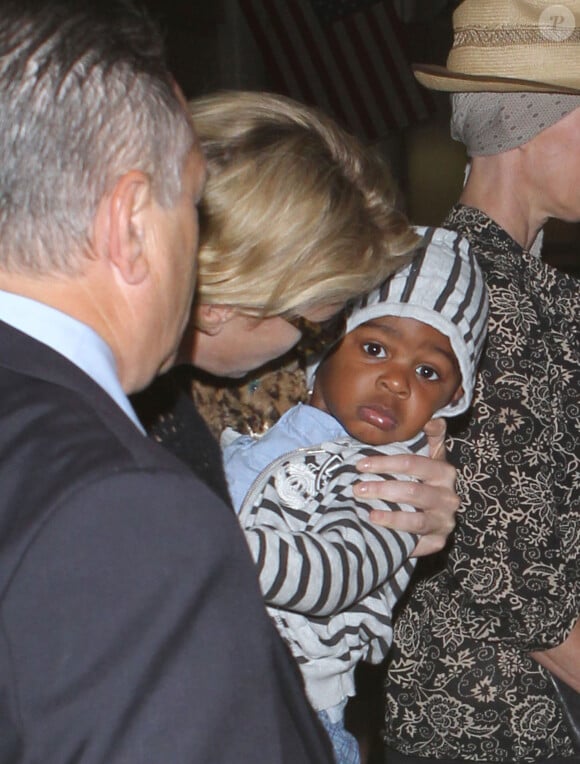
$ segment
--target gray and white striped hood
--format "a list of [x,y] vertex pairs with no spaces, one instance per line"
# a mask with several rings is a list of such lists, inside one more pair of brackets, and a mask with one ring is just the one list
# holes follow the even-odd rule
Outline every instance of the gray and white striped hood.
[[[442,408],[433,416],[455,416],[467,410],[472,400],[477,368],[486,337],[488,313],[487,291],[483,276],[466,240],[456,233],[442,228],[417,227],[416,232],[423,237],[411,262],[391,276],[377,288],[352,303],[347,318],[346,333],[375,318],[385,316],[409,317],[430,325],[448,337],[459,364],[464,394],[459,400]],[[313,377],[320,360],[309,369],[309,377]]]

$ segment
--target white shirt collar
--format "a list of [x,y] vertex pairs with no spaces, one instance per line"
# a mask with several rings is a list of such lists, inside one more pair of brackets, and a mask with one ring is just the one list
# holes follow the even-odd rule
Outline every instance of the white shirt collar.
[[112,351],[105,341],[89,326],[58,310],[32,299],[0,290],[0,319],[6,323],[55,350],[74,364],[95,381],[118,405],[143,433],[145,432],[118,379],[115,360]]

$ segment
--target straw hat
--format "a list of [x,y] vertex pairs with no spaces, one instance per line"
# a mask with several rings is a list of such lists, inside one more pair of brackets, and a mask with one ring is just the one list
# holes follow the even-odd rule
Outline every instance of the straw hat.
[[540,92],[580,94],[580,0],[562,0],[553,3],[545,0],[464,0],[453,14],[454,41],[445,66],[418,64],[413,67],[416,77],[420,83],[431,89],[452,92]]

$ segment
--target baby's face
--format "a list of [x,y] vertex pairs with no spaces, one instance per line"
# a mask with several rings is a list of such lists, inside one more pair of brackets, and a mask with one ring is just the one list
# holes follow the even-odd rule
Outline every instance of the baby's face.
[[353,437],[372,445],[379,445],[406,440],[416,435],[438,410],[462,395],[460,370],[448,338],[436,329],[411,318],[382,317],[361,325],[347,335],[321,365],[317,374],[311,403],[335,417]]

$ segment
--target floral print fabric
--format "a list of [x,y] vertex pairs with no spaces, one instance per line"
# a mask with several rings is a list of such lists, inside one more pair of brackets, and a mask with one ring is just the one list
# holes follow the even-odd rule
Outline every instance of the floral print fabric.
[[548,673],[527,654],[561,644],[579,616],[580,492],[580,354],[579,349],[580,281],[550,267],[521,249],[500,227],[478,210],[457,204],[444,225],[467,236],[486,277],[490,295],[489,340],[481,367],[472,411],[460,420],[449,422],[450,459],[458,468],[462,506],[450,552],[437,571],[419,577],[395,625],[395,640],[386,683],[386,742],[402,753],[416,756],[484,761],[533,761],[573,753],[571,740]]

